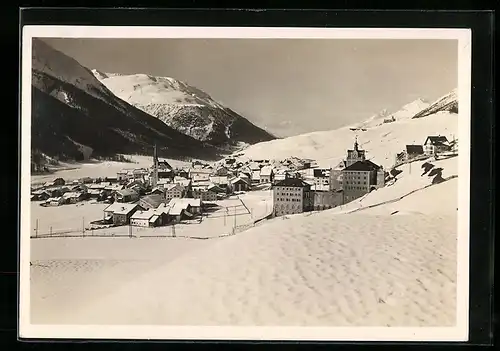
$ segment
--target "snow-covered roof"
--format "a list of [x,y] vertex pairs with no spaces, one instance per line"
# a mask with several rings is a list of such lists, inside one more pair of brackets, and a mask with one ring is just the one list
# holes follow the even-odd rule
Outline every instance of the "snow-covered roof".
[[80,192],[68,192],[64,194],[63,193],[63,198],[67,199],[69,198],[78,197],[82,195]]
[[173,184],[169,184],[163,188],[167,191],[168,191],[178,188],[178,189],[183,190],[183,185],[179,184],[180,183],[177,183]]
[[156,215],[155,211],[151,210],[147,210],[149,211],[136,211],[131,217],[131,219],[144,219],[148,220],[152,217]]
[[128,208],[132,209],[137,206],[136,204],[132,204],[122,203],[114,202],[116,203],[111,204],[104,209],[104,212],[113,212]]
[[174,198],[172,199],[171,199],[168,205],[171,206],[177,205],[186,206],[183,208],[187,208],[188,204],[189,205],[193,207],[200,207],[201,205],[201,199],[185,198]]
[[260,171],[260,175],[263,176],[270,176],[273,172],[273,170],[271,166],[267,166],[263,167]]

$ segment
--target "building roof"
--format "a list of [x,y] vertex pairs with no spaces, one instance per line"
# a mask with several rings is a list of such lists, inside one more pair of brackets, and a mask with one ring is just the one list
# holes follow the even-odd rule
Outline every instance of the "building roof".
[[344,171],[375,171],[377,170],[381,167],[368,160],[364,160],[366,161],[358,161],[351,165],[345,168]]
[[79,197],[83,194],[79,192],[68,192],[62,195],[65,199],[76,197]]
[[448,138],[447,140],[446,136],[442,136],[438,135],[439,136],[428,136],[425,142],[426,144],[428,140],[429,141],[433,144],[433,145],[437,143],[448,143]]
[[211,182],[214,183],[223,185],[227,185],[228,183],[228,177],[226,176],[211,176],[210,179]]
[[275,186],[297,187],[307,187],[311,185],[309,184],[308,184],[302,180],[297,178],[285,178],[285,179],[275,184]]
[[164,187],[165,191],[169,191],[174,189],[176,188],[180,188],[178,189],[183,190],[184,186],[178,183],[174,183],[176,184],[169,184]]
[[316,177],[328,177],[330,172],[330,170],[326,169],[313,169],[313,176]]
[[133,189],[120,189],[122,190],[118,190],[116,193],[122,196],[126,196],[137,195],[139,194]]
[[104,212],[111,212],[115,213],[118,212],[129,211],[125,213],[127,213],[132,210],[139,205],[135,204],[120,203],[116,202],[108,206],[104,209]]
[[241,177],[237,177],[231,180],[231,184],[234,184],[243,183],[247,185],[248,185],[248,181],[244,178],[240,176]]
[[254,180],[260,180],[260,170],[258,171],[254,171],[253,170],[252,175],[251,179]]
[[263,167],[260,171],[260,176],[270,176],[273,172],[273,170],[271,166],[267,166]]
[[151,210],[144,211],[138,210],[140,211],[136,211],[131,217],[131,219],[143,219],[148,220],[152,217],[156,215],[155,211]]
[[150,195],[149,195],[142,197],[140,201],[143,202],[144,202],[152,207],[157,208],[163,201],[164,203],[164,198],[162,195],[158,194],[152,194]]
[[127,215],[132,211],[137,208],[138,205],[136,204],[129,204],[134,206],[127,207],[123,207],[114,212],[114,214],[125,215]]
[[178,198],[174,198],[167,204],[170,206],[171,206],[179,204],[186,207],[187,208],[188,205],[194,207],[200,207],[201,205],[201,199],[184,198],[180,199]]
[[409,154],[422,154],[424,153],[423,146],[421,145],[406,145],[406,152]]

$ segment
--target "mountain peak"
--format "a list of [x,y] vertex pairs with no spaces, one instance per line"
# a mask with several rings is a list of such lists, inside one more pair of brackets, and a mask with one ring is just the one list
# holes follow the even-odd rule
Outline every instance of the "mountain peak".
[[[257,142],[275,139],[270,133],[254,125],[243,117],[216,101],[207,93],[178,79],[162,76],[158,76],[142,73],[127,75],[115,75],[106,73],[107,78],[101,78],[101,82],[118,97],[149,114],[156,117],[171,127],[196,139],[216,145],[235,144],[242,142],[251,144]],[[243,128],[249,129],[244,132]]]

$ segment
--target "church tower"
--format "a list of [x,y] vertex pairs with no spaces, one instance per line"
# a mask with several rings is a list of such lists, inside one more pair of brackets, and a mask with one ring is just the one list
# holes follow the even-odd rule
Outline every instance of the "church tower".
[[359,145],[358,143],[357,136],[356,136],[354,144],[354,149],[350,150],[348,150],[348,153],[346,163],[346,167],[348,167],[353,164],[359,161],[365,161],[365,150],[359,149]]
[[154,147],[153,158],[153,170],[151,178],[151,185],[153,188],[157,186],[158,180],[158,162],[157,147],[155,143]]

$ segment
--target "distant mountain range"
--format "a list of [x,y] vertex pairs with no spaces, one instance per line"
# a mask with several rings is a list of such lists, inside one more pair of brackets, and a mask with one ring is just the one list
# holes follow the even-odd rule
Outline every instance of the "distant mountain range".
[[206,93],[181,81],[168,77],[159,77],[143,74],[124,75],[109,73],[104,73],[94,69],[93,73],[110,91],[123,100],[151,115],[155,116],[166,124],[180,132],[199,140],[218,146],[235,145],[242,143],[250,144],[275,139],[272,134],[256,126],[232,110],[215,101]]
[[[154,145],[158,144],[159,154],[166,157],[218,158],[221,152],[227,152],[227,148],[242,144],[274,139],[272,135],[255,126],[229,109],[214,104],[211,108],[191,106],[187,109],[181,108],[173,128],[160,119],[130,104],[118,96],[99,80],[107,80],[130,77],[113,74],[100,75],[97,71],[93,72],[65,54],[54,49],[39,39],[33,39],[32,62],[32,149],[49,156],[70,160],[80,160],[90,156],[111,156],[118,153],[129,154],[151,154]],[[210,102],[208,95],[187,86],[178,84],[182,91],[179,96],[186,94],[186,89],[192,89],[195,101]],[[206,133],[195,133],[196,125],[192,120],[197,121],[203,118],[213,121],[211,129],[205,126]],[[188,113],[190,107],[201,113]],[[125,85],[124,89],[134,89],[134,87]],[[217,121],[221,118],[225,123]]]

